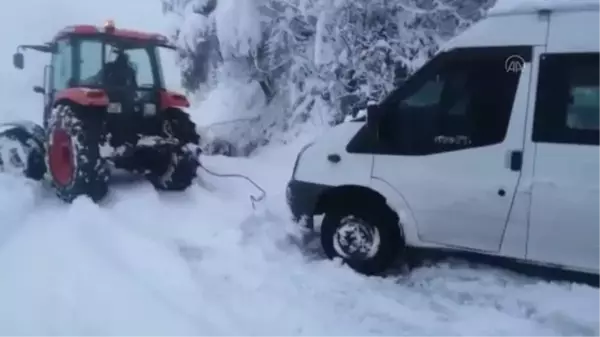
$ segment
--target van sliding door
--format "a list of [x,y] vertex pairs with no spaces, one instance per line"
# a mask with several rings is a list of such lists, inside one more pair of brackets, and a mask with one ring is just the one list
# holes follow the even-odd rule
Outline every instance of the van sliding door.
[[[529,222],[529,237],[527,249],[527,259],[560,265],[597,273],[600,262],[599,255],[599,206],[599,118],[600,114],[599,99],[599,54],[598,11],[584,12],[557,12],[552,14],[547,49],[539,63],[540,73],[538,82],[535,113],[531,138],[535,147],[535,167],[532,184],[532,199]],[[573,30],[587,33],[572,35]]]

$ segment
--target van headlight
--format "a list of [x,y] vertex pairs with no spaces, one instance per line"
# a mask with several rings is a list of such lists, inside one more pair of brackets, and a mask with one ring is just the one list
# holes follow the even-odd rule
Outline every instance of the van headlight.
[[314,145],[314,141],[303,146],[300,151],[299,151],[294,164],[292,175],[292,177],[294,177],[300,160],[303,153],[309,148],[313,145]]

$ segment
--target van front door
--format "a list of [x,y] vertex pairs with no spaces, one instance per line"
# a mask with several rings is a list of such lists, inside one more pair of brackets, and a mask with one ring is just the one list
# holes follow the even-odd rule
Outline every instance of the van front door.
[[[381,155],[375,156],[373,178],[383,180],[395,188],[404,198],[415,216],[420,240],[450,246],[493,252],[499,250],[521,172],[526,103],[531,72],[529,66],[532,50],[528,47],[488,47],[455,50],[437,57],[406,82],[384,105],[387,113],[380,132]],[[520,62],[515,66],[511,60]]]
[[532,140],[535,147],[535,168],[533,178],[527,258],[536,261],[555,264],[597,273],[600,262],[599,255],[599,220],[599,117],[600,113],[599,100],[599,66],[600,60],[598,52],[590,53],[548,52],[541,57]]

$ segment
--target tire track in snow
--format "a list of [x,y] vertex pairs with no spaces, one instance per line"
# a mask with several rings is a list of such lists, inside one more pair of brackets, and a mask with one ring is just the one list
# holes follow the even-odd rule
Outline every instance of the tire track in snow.
[[[210,334],[224,334],[223,329],[232,323],[225,316],[216,314],[211,311],[202,310],[200,285],[196,283],[188,264],[180,254],[175,242],[168,236],[161,238],[134,229],[123,220],[132,220],[119,218],[119,214],[104,212],[104,218],[101,222],[91,223],[87,226],[79,227],[78,234],[82,241],[86,243],[86,248],[109,263],[115,271],[127,276],[131,281],[144,289],[147,293],[174,313],[187,320],[190,326],[196,327],[196,333],[211,331]],[[149,222],[141,225],[149,227],[170,225],[166,223]],[[91,203],[88,207],[95,207]]]
[[[0,282],[4,289],[33,295],[24,302],[21,310],[12,310],[4,301],[18,303],[23,301],[17,297],[1,296],[5,305],[0,304],[0,313],[5,312],[0,319],[0,326],[3,333],[8,332],[32,334],[106,334],[102,332],[131,330],[132,334],[180,333],[186,335],[197,334],[201,324],[203,331],[211,331],[210,324],[197,315],[190,318],[189,305],[196,294],[178,294],[178,284],[159,284],[157,278],[161,271],[164,278],[182,277],[181,273],[171,273],[178,268],[168,268],[173,261],[165,249],[118,228],[107,215],[111,210],[101,208],[84,199],[78,200],[71,205],[60,204],[51,199],[21,218],[20,231],[11,237],[5,248],[0,253],[0,267],[3,274],[11,274],[11,277],[2,277]],[[125,322],[110,311],[121,312],[119,306],[132,307],[138,303],[146,303],[139,313],[126,313],[125,318],[132,316],[139,321],[152,321],[144,324],[153,328],[144,329],[142,324]],[[33,327],[29,321],[15,324],[24,312],[39,310],[46,307],[47,313],[29,316],[36,323]],[[155,261],[150,257],[136,256],[137,251],[155,252],[163,261]],[[109,279],[115,293],[134,292],[120,298],[111,293],[103,283]],[[101,304],[99,308],[92,308],[85,298],[96,304]],[[52,322],[44,324],[46,316]],[[141,264],[140,269],[130,264]],[[180,301],[187,296],[188,303]],[[159,317],[154,312],[163,312]],[[126,247],[132,250],[128,255]],[[40,288],[41,283],[47,287]]]
[[[93,332],[87,325],[91,325],[91,321],[82,319],[87,313],[82,307],[94,313],[94,309],[82,303],[81,295],[93,297],[89,292],[89,287],[97,282],[104,282],[111,279],[111,275],[99,275],[103,266],[91,256],[87,255],[74,234],[75,223],[69,222],[69,208],[49,209],[42,207],[26,219],[20,232],[7,244],[0,257],[0,262],[3,272],[2,282],[3,300],[0,310],[5,321],[1,326],[3,333],[16,334],[60,334],[76,331],[80,333]],[[96,333],[103,330],[98,323]],[[19,322],[25,318],[27,322]],[[22,314],[28,312],[27,316]]]
[[[422,268],[403,278],[364,278],[329,261],[307,261],[293,250],[278,244],[288,225],[282,197],[270,192],[269,217],[254,214],[248,219],[246,195],[235,196],[237,189],[224,183],[216,194],[198,188],[179,194],[156,193],[149,184],[114,186],[113,198],[100,207],[82,199],[71,205],[64,205],[52,198],[37,205],[24,196],[18,218],[22,227],[0,250],[0,269],[5,276],[0,279],[0,298],[12,305],[0,305],[0,331],[9,334],[192,334],[414,334],[598,334],[597,290],[580,286],[540,282],[492,268],[473,269],[468,266],[445,264]],[[203,252],[200,261],[187,262],[179,256],[177,243],[180,239]],[[11,199],[9,195],[0,193],[0,198]]]
[[0,173],[0,191],[8,191],[0,193],[0,251],[4,244],[20,231],[29,216],[40,204],[40,199],[44,196],[46,191],[35,182],[28,180],[24,178]]
[[[544,283],[498,269],[488,268],[473,269],[469,266],[449,264],[420,269],[406,278],[381,280],[376,277],[364,282],[364,287],[356,287],[346,278],[355,279],[355,275],[342,272],[336,282],[331,278],[337,268],[334,263],[324,261],[311,264],[285,255],[293,252],[277,243],[282,237],[287,220],[282,208],[284,198],[272,193],[265,217],[253,212],[250,219],[242,217],[242,221],[229,221],[231,227],[205,226],[200,222],[198,229],[212,238],[199,241],[203,252],[209,252],[198,262],[189,262],[200,284],[210,284],[214,291],[203,293],[203,301],[218,304],[212,307],[225,314],[240,327],[237,333],[263,334],[278,331],[283,334],[324,333],[357,333],[353,328],[347,330],[319,321],[317,306],[324,300],[332,303],[322,304],[323,309],[342,310],[348,318],[336,318],[353,326],[361,321],[375,330],[359,330],[365,333],[388,333],[399,329],[405,333],[420,334],[424,332],[443,335],[449,331],[487,334],[494,333],[514,334],[517,325],[521,332],[552,334],[574,332],[586,334],[596,331],[597,319],[591,319],[590,315],[579,325],[572,315],[582,306],[577,303],[587,291],[586,287],[575,286],[577,291],[571,294],[566,285]],[[532,310],[531,305],[535,305],[520,288],[525,285],[537,290],[547,285],[555,295],[571,297],[572,310],[546,313],[542,310]],[[193,193],[171,198],[157,198],[166,209],[179,208],[184,213],[194,213],[192,205],[202,205],[198,221],[212,219],[209,209],[224,207],[198,197]],[[256,312],[238,305],[240,301],[251,303],[265,301],[273,308],[281,307],[281,313],[275,309]],[[263,329],[255,327],[257,322],[286,322],[290,325]],[[495,320],[493,325],[477,324],[481,321],[473,317],[485,317]],[[424,328],[417,317],[425,317],[436,324]],[[235,201],[226,189],[218,192],[221,197],[230,195],[227,201],[235,205]],[[298,325],[311,325],[312,329],[289,330]],[[551,317],[563,317],[562,323],[552,324]],[[225,216],[215,219],[224,224],[228,222]],[[296,308],[291,308],[283,303],[293,302]],[[269,275],[284,277],[274,280],[269,279]],[[309,322],[309,317],[314,317],[317,322]],[[300,311],[304,317],[295,316]],[[468,329],[463,325],[473,323]],[[183,219],[176,216],[174,222]],[[212,241],[220,242],[216,247]],[[271,266],[263,265],[267,261]],[[241,261],[234,260],[239,256]]]

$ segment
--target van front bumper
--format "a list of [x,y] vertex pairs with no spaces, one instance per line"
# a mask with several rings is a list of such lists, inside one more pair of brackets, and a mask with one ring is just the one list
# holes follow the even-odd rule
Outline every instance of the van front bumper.
[[313,229],[313,216],[315,213],[318,201],[323,192],[332,186],[300,181],[293,179],[288,182],[286,192],[286,197],[288,206],[292,214],[294,222],[300,222],[309,229]]

